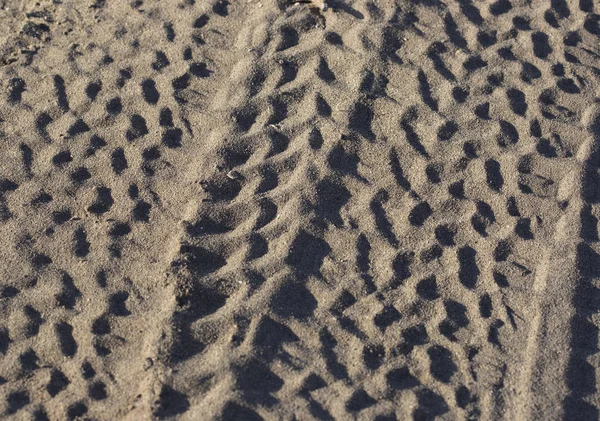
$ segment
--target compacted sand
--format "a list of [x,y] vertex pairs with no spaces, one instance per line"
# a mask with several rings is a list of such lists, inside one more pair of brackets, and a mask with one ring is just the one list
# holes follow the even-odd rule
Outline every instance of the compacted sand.
[[0,417],[21,420],[174,420],[596,420],[600,405],[598,388],[600,304],[600,102],[600,3],[591,0],[331,0],[329,4],[280,0],[0,0]]

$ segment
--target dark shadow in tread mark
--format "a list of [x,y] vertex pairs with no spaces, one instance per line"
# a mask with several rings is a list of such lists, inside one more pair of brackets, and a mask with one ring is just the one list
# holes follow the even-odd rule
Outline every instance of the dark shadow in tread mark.
[[52,159],[52,163],[57,167],[63,167],[73,160],[73,158],[69,150],[65,150],[67,151],[62,151],[57,153]]
[[94,202],[89,206],[87,210],[93,214],[100,215],[108,212],[114,203],[111,193],[111,189],[106,187],[96,187],[96,198]]
[[373,398],[363,389],[359,389],[354,392],[345,405],[346,409],[351,412],[358,412],[368,408],[372,406],[378,402]]
[[127,160],[123,148],[119,147],[112,152],[111,157],[111,166],[113,170],[116,175],[120,175],[124,170],[128,168]]
[[[319,129],[315,127],[314,126],[308,136],[308,139],[310,147],[314,150],[319,150],[322,146],[324,142],[324,139]],[[317,98],[317,102],[319,101],[319,95]],[[317,108],[319,108],[319,105],[317,104]],[[330,108],[329,111],[331,111]]]
[[148,104],[155,105],[157,104],[160,97],[160,95],[156,87],[154,80],[150,79],[145,79],[141,84],[142,91],[144,99]]
[[87,239],[87,234],[85,230],[81,227],[74,231],[74,248],[73,250],[76,257],[86,257],[89,253],[90,244],[91,245]]
[[159,121],[160,126],[165,127],[174,127],[173,116],[171,109],[167,107],[164,108],[160,110]]
[[322,355],[325,360],[327,369],[336,380],[349,380],[348,370],[343,364],[338,361],[338,357],[334,350],[337,344],[335,337],[330,332],[325,326],[319,333],[319,337],[321,344]]
[[383,98],[388,96],[386,90],[389,82],[388,78],[384,75],[380,73],[377,74],[371,71],[367,71],[367,72],[363,79],[362,79],[359,91],[365,94],[367,98],[373,100],[379,98]]
[[381,332],[385,332],[386,329],[393,324],[401,319],[401,315],[396,308],[392,305],[386,305],[380,312],[375,315],[374,319],[374,323]]
[[549,36],[542,32],[534,32],[531,36],[535,56],[541,59],[545,59],[552,53],[552,49],[549,42]]
[[[26,305],[23,310],[23,312],[27,319],[27,323],[25,327],[25,337],[32,337],[38,335],[40,326],[45,322],[40,312],[35,309],[30,305]],[[0,353],[4,354],[5,352],[2,351],[2,345],[0,345]],[[0,344],[2,341],[0,338]]]
[[131,315],[131,313],[126,306],[126,302],[129,297],[129,293],[125,291],[120,291],[111,295],[109,298],[108,312],[113,315],[120,317],[125,317]]
[[486,181],[488,185],[492,190],[499,191],[503,188],[504,180],[502,176],[500,164],[496,160],[492,159],[487,159],[484,165],[486,173]]
[[470,57],[463,63],[463,67],[469,72],[474,72],[480,69],[487,67],[488,63],[484,60],[478,55],[474,55]]
[[161,419],[172,417],[185,413],[189,409],[190,405],[189,401],[186,395],[178,391],[167,385],[163,385],[157,400],[152,410],[153,415]]
[[40,368],[39,363],[39,358],[33,349],[29,348],[29,349],[22,353],[19,357],[19,361],[22,374],[27,374],[32,372]]
[[367,293],[370,294],[377,290],[376,286],[373,281],[373,276],[369,274],[370,268],[370,256],[371,246],[368,240],[365,235],[361,233],[357,241],[356,247],[357,251],[356,260],[356,264],[360,272],[362,278],[365,283],[365,288]]
[[400,344],[397,349],[401,354],[407,355],[411,353],[415,346],[422,345],[429,343],[429,336],[427,332],[426,328],[424,324],[417,324],[402,331],[403,343]]
[[73,279],[67,273],[63,273],[61,280],[62,284],[62,288],[60,293],[55,295],[56,302],[58,306],[64,307],[67,309],[73,309],[78,301],[81,297],[81,293],[75,285]]
[[155,60],[152,64],[152,68],[157,71],[160,71],[166,67],[169,66],[170,62],[167,57],[165,53],[161,51],[156,51],[155,54]]
[[94,400],[96,401],[100,401],[106,399],[108,395],[106,391],[106,385],[101,381],[96,381],[88,387],[88,396]]
[[454,238],[456,234],[456,229],[450,226],[446,225],[440,225],[435,228],[435,235],[437,240],[442,246],[447,247],[452,247],[456,245]]
[[437,112],[439,108],[438,106],[438,102],[432,95],[431,87],[429,83],[426,75],[421,68],[419,69],[418,76],[419,88],[419,92],[421,96],[422,101],[430,108],[434,111]]
[[331,117],[331,106],[325,100],[321,94],[317,94],[315,98],[315,105],[317,110],[317,114],[322,117]]
[[323,57],[320,57],[320,59],[318,67],[316,72],[318,77],[322,80],[327,83],[331,83],[336,80],[335,74],[331,71],[327,62]]
[[417,152],[425,158],[429,158],[429,155],[425,147],[421,142],[420,138],[408,120],[410,119],[406,117],[401,121],[400,125],[405,134],[407,140],[411,147]]
[[568,78],[562,78],[558,80],[556,84],[559,89],[566,93],[571,94],[578,94],[582,91],[581,90],[575,83],[572,79]]
[[70,137],[74,137],[79,134],[85,133],[91,130],[89,126],[82,119],[78,119],[71,125],[67,131],[67,133]]
[[226,259],[220,255],[198,246],[182,244],[179,251],[180,257],[172,262],[171,265],[174,269],[183,268],[188,270],[196,276],[203,276],[217,270],[226,264]]
[[517,89],[512,88],[505,91],[511,108],[514,113],[521,116],[525,116],[527,111],[528,106],[526,100],[525,94],[521,91]]
[[502,14],[508,13],[512,8],[513,7],[510,1],[508,0],[497,0],[497,1],[490,5],[489,8],[490,13],[494,16],[498,16]]
[[433,245],[426,249],[421,252],[420,256],[420,260],[425,263],[428,263],[441,258],[443,254],[443,250],[442,247],[437,244],[433,244]]
[[71,181],[72,179],[73,184],[78,185],[80,185],[91,178],[91,174],[87,168],[85,167],[80,167],[76,169],[70,174]]
[[219,16],[224,17],[228,16],[228,6],[230,5],[229,1],[225,0],[219,0],[212,6],[212,11]]
[[451,13],[448,11],[444,17],[444,23],[445,31],[449,38],[452,43],[461,49],[467,49],[468,45],[466,40],[459,30],[458,26],[454,20]]
[[429,163],[426,167],[425,172],[427,176],[429,182],[433,184],[437,184],[441,182],[442,181],[442,177],[441,175],[443,171],[443,166],[439,164]]
[[120,97],[116,97],[111,99],[106,103],[106,112],[112,116],[115,116],[121,113],[122,109],[122,105]]
[[443,397],[429,389],[425,388],[416,392],[418,402],[419,406],[413,412],[413,420],[418,421],[432,421],[443,415],[449,411],[449,407]]
[[22,94],[26,91],[26,84],[24,80],[20,78],[11,78],[8,83],[8,103],[16,103],[21,102],[22,98]]
[[351,196],[349,191],[345,187],[344,185],[334,181],[333,179],[324,179],[319,182],[316,187],[316,192],[317,202],[315,208],[318,223],[329,222],[338,227],[342,227],[344,224],[340,213],[342,208],[349,200]]
[[592,355],[597,354],[600,350],[598,338],[599,328],[591,321],[592,316],[600,310],[600,290],[594,284],[594,278],[600,277],[600,255],[586,243],[580,243],[577,248],[577,265],[581,275],[577,282],[572,300],[576,313],[572,316],[570,325],[571,335],[571,350],[566,375],[567,383],[570,393],[563,402],[563,408],[565,412],[564,419],[576,419],[587,420],[598,419],[599,412],[598,408],[583,399],[597,392],[597,382],[596,373],[593,366],[589,363],[588,358]]
[[31,261],[32,265],[36,270],[40,270],[51,264],[53,261],[50,257],[42,253],[36,253],[32,256]]
[[237,197],[242,188],[242,186],[239,180],[232,180],[224,174],[216,174],[211,181],[201,180],[200,185],[201,183],[202,188],[208,195],[207,201],[219,202],[220,201],[230,201]]
[[518,131],[514,125],[504,120],[500,120],[499,123],[500,128],[500,132],[497,138],[497,142],[499,146],[503,147],[507,147],[518,142],[519,138],[519,134]]
[[405,191],[410,192],[412,189],[411,185],[407,178],[404,176],[402,168],[395,148],[392,148],[389,154],[391,170],[398,185],[404,189]]
[[450,351],[442,346],[437,345],[429,348],[427,351],[430,361],[430,371],[433,377],[444,383],[449,383],[453,375],[457,372],[458,368],[454,362]]
[[177,303],[180,309],[176,311],[172,318],[172,325],[173,339],[170,348],[170,357],[173,363],[185,361],[203,351],[207,345],[206,341],[211,342],[212,338],[208,337],[199,340],[197,337],[197,329],[192,329],[192,325],[197,321],[217,311],[226,304],[228,296],[224,293],[211,286],[207,286],[189,279],[179,280],[175,291]]
[[281,51],[293,47],[299,43],[299,35],[297,31],[293,27],[289,26],[283,26],[280,30],[281,39],[277,48],[276,51]]
[[70,108],[66,92],[65,83],[64,79],[58,75],[54,75],[54,85],[55,93],[57,97],[57,102],[59,107],[63,112],[67,112]]
[[265,316],[259,323],[256,329],[253,341],[253,345],[260,351],[260,355],[268,362],[273,362],[277,357],[284,360],[289,357],[284,348],[284,344],[300,341],[297,335],[288,327],[275,321],[269,317]]
[[365,345],[363,348],[363,362],[366,368],[370,370],[375,370],[379,368],[383,363],[385,356],[385,349],[383,345]]
[[530,83],[535,80],[540,78],[542,75],[541,71],[534,65],[525,61],[521,63],[522,69],[520,75],[521,80],[527,83]]
[[372,131],[372,123],[374,115],[370,106],[361,102],[357,102],[354,106],[350,114],[348,126],[350,130],[353,130],[360,134],[368,140],[372,141],[375,139],[375,135]]
[[389,196],[386,191],[382,190],[372,199],[369,206],[374,218],[376,227],[377,229],[393,247],[398,247],[399,243],[398,239],[393,231],[393,227],[387,216],[386,212],[383,206],[383,203],[387,202]]
[[132,73],[131,69],[121,69],[119,72],[119,78],[116,83],[117,87],[120,88],[124,87],[126,81],[132,78]]
[[210,76],[213,72],[213,71],[208,69],[206,63],[200,62],[195,62],[190,64],[189,69],[189,73],[196,77],[201,78],[206,78]]
[[[515,226],[515,233],[521,238],[527,240],[531,240],[535,237],[531,231],[531,220],[528,218],[520,218],[517,222]],[[598,241],[597,237],[595,241]]]
[[91,331],[93,335],[105,335],[110,333],[111,331],[111,327],[109,321],[105,316],[102,316],[98,318],[92,323]]
[[403,251],[398,254],[392,263],[392,267],[394,274],[390,285],[392,288],[396,288],[402,284],[404,280],[408,279],[411,275],[410,266],[413,262],[414,258],[414,253],[409,251],[408,253]]
[[102,84],[101,80],[96,82],[92,82],[88,84],[85,91],[87,96],[90,100],[90,101],[94,101],[101,90],[102,88]]
[[[290,138],[282,133],[275,130],[269,131],[268,138],[271,143],[271,147],[267,157],[271,157],[280,153],[284,152],[288,147],[290,142]],[[276,124],[280,121],[284,119],[285,117],[280,118],[274,115],[272,118],[274,123],[269,122],[269,124]],[[285,113],[288,112],[284,110],[279,112]],[[281,108],[278,109],[282,110]]]
[[327,162],[331,169],[338,171],[342,174],[348,174],[362,181],[366,180],[359,174],[358,169],[359,158],[357,154],[352,152],[347,152],[341,144],[337,144],[327,156]]
[[314,296],[304,284],[294,279],[287,279],[285,282],[274,295],[271,301],[271,305],[273,312],[281,317],[286,318],[294,317],[301,320],[312,316],[318,304]]
[[[320,275],[320,269],[324,259],[331,251],[331,248],[327,242],[306,232],[307,231],[301,230],[291,244],[290,250],[285,260],[286,263],[292,267],[299,278],[303,279],[312,274]],[[305,253],[306,250],[311,250],[311,253]]]
[[168,128],[163,132],[161,140],[163,144],[169,148],[173,149],[178,148],[182,146],[181,142],[183,133],[181,129],[177,128]]
[[233,118],[236,123],[238,127],[242,132],[246,132],[250,130],[250,129],[254,124],[258,115],[258,111],[254,109],[247,108],[241,109],[233,113]]
[[49,383],[46,385],[46,389],[52,398],[54,397],[62,391],[71,383],[64,373],[58,369],[54,369],[51,374]]
[[140,199],[136,204],[132,211],[132,215],[134,220],[138,222],[149,222],[150,216],[151,204]]
[[164,28],[166,38],[169,42],[173,42],[175,39],[176,34],[175,33],[173,26],[173,24],[169,22],[165,22],[163,25],[163,30]]
[[432,215],[433,211],[428,203],[429,202],[421,202],[415,206],[410,212],[408,218],[409,221],[412,226],[422,226],[428,218]]
[[44,112],[42,112],[37,116],[36,121],[36,126],[37,130],[41,137],[43,137],[46,141],[50,141],[48,132],[47,131],[47,127],[53,120],[50,116],[50,115]]
[[144,136],[149,133],[146,123],[146,120],[141,116],[137,114],[133,114],[130,118],[131,128],[127,130],[125,138],[130,142],[131,142],[140,137]]
[[198,29],[204,27],[209,21],[209,16],[208,16],[205,14],[203,14],[195,20],[192,27]]
[[438,290],[437,281],[435,275],[426,278],[422,280],[417,284],[416,289],[417,294],[423,299],[429,301],[437,300],[440,296]]
[[469,246],[464,246],[458,250],[457,256],[459,263],[459,271],[458,276],[461,283],[466,287],[470,289],[474,289],[476,285],[480,272],[476,260],[476,250]]
[[457,123],[453,121],[447,121],[439,127],[437,134],[438,141],[449,141],[457,132],[459,128]]
[[451,82],[456,82],[456,78],[454,75],[446,65],[441,55],[442,54],[448,51],[446,46],[440,42],[434,42],[429,46],[427,53],[428,58],[433,62],[434,68],[439,74],[447,80]]
[[31,402],[29,394],[27,391],[16,391],[12,392],[6,396],[6,414],[10,415],[14,414],[26,406]]
[[238,420],[251,421],[264,421],[264,418],[251,409],[240,405],[232,401],[228,401],[225,405],[222,412],[220,417],[220,421]]
[[233,231],[235,227],[231,224],[228,224],[226,220],[224,223],[206,216],[201,216],[200,218],[192,222],[185,222],[185,232],[191,237],[201,237],[206,235],[223,234]]
[[110,228],[108,232],[109,236],[113,238],[117,238],[125,236],[131,232],[131,228],[129,224],[125,222],[115,222]]
[[493,30],[486,31],[484,30],[480,30],[477,34],[477,38],[479,43],[483,48],[487,48],[492,46],[496,44],[497,42],[497,31]]
[[386,378],[388,386],[392,389],[399,390],[406,390],[411,389],[417,387],[420,383],[418,379],[413,375],[409,371],[408,367],[402,367],[400,368],[391,370],[387,373]]
[[282,379],[274,373],[265,365],[258,360],[252,359],[244,364],[233,368],[233,371],[236,378],[236,386],[244,400],[253,405],[259,405],[271,407],[280,402],[274,395],[274,393],[278,391],[283,387],[284,383]]
[[489,102],[486,102],[479,104],[475,107],[474,112],[475,115],[479,118],[485,120],[489,120],[490,118],[489,114],[490,106]]
[[69,421],[73,421],[77,419],[79,419],[88,412],[88,408],[86,404],[82,402],[76,402],[78,403],[71,404],[67,409],[67,416],[69,420]]
[[256,193],[264,193],[270,191],[274,189],[279,186],[279,181],[277,172],[268,166],[264,166],[264,167],[260,169],[260,173],[261,181],[259,185],[256,190]]
[[12,341],[10,337],[9,332],[7,328],[1,327],[0,330],[0,355],[1,353],[4,357],[5,356]]
[[63,322],[55,324],[55,331],[59,344],[62,354],[67,357],[72,357],[76,354],[78,347],[77,343],[73,336],[73,327],[66,322]]
[[285,60],[280,63],[280,67],[282,71],[281,77],[276,86],[278,88],[296,79],[298,71],[298,64],[294,61],[289,60]]

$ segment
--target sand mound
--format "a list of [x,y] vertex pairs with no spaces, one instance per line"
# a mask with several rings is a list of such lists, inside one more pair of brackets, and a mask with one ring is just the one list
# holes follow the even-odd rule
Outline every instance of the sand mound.
[[600,261],[598,222],[600,215],[600,5],[591,0],[526,1],[522,0],[331,0],[326,3],[278,0],[210,1],[0,0],[0,241],[0,414],[7,419],[347,420],[526,419],[597,420],[598,416]]

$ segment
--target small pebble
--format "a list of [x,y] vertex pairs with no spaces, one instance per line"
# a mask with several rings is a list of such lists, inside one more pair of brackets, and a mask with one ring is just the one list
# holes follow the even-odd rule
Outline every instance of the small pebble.
[[227,173],[227,177],[233,180],[238,180],[242,178],[242,176],[239,172],[235,170],[232,170]]

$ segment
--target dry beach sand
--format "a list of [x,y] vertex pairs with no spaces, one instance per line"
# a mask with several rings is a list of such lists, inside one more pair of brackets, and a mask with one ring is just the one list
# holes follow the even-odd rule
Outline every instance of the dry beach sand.
[[600,4],[594,0],[341,0],[295,3],[285,0],[0,0],[0,418],[20,420],[436,420],[596,420],[599,415],[600,238]]

